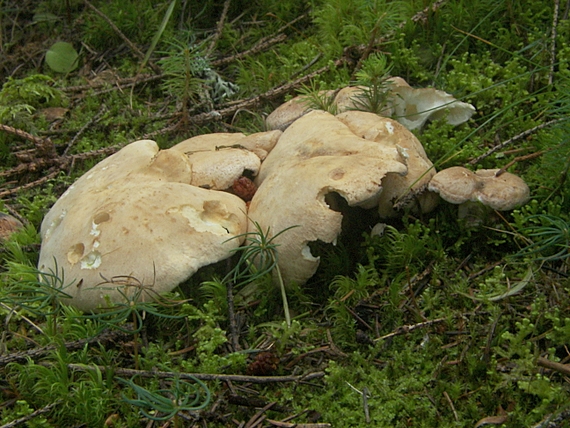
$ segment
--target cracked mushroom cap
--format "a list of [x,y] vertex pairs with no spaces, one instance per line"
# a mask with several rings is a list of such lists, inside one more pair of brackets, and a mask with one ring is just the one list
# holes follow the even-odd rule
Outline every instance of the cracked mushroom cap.
[[188,161],[192,166],[192,179],[190,184],[208,189],[223,190],[230,189],[233,183],[237,180],[247,171],[253,176],[257,175],[262,161],[275,145],[282,132],[277,130],[257,133],[246,136],[240,133],[218,133],[202,135],[185,140],[168,150],[181,153],[187,157]]
[[301,284],[307,281],[315,272],[319,263],[319,258],[312,255],[308,243],[316,241],[334,244],[341,231],[342,214],[332,209],[332,195],[338,194],[351,206],[364,206],[377,199],[383,188],[383,180],[387,173],[406,174],[407,168],[400,160],[400,155],[395,147],[385,146],[356,136],[348,127],[331,114],[321,111],[312,111],[294,122],[283,134],[275,147],[262,165],[257,181],[259,187],[250,205],[248,215],[251,221],[258,223],[263,231],[267,231],[272,236],[289,227],[296,226],[276,237],[279,267],[286,283],[295,282]]
[[228,193],[203,189],[190,185],[191,167],[184,153],[167,150],[161,152],[153,141],[145,140],[133,143],[98,164],[75,182],[54,205],[43,220],[41,228],[42,243],[38,267],[41,272],[63,276],[65,280],[63,292],[70,296],[63,301],[82,310],[89,311],[115,303],[125,303],[125,299],[152,300],[158,294],[170,291],[193,274],[201,267],[227,258],[232,250],[242,243],[237,239],[230,239],[245,232],[247,227],[245,203],[237,197]]
[[429,190],[438,193],[445,201],[455,204],[462,204],[469,201],[478,201],[493,209],[501,211],[511,210],[527,202],[530,197],[530,191],[527,185],[520,177],[507,172],[497,175],[500,170],[496,169],[472,171],[462,167],[451,167],[437,173],[429,183]]
[[401,160],[407,167],[407,175],[388,172],[382,182],[383,188],[378,204],[379,213],[382,218],[393,217],[397,214],[395,208],[417,204],[421,212],[428,212],[435,208],[437,201],[437,196],[425,191],[430,180],[436,174],[432,163],[428,158],[420,141],[407,129],[397,121],[371,113],[358,111],[348,111],[337,115],[338,119],[349,127],[354,134],[367,140],[386,146],[397,148]]

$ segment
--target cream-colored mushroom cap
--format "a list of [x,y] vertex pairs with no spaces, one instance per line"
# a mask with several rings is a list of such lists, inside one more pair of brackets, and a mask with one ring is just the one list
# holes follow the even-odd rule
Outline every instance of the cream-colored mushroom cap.
[[407,167],[407,174],[405,175],[389,172],[382,181],[383,189],[378,202],[378,209],[381,217],[386,218],[396,216],[395,203],[400,207],[409,205],[414,201],[418,202],[419,207],[422,212],[427,212],[435,208],[436,201],[429,192],[425,192],[428,183],[435,174],[435,170],[419,140],[407,129],[402,125],[394,120],[382,117],[372,113],[357,111],[348,111],[337,115],[338,119],[348,126],[353,133],[358,136],[382,145],[395,148],[400,155],[400,159]]
[[349,206],[361,206],[377,199],[382,190],[382,181],[388,172],[403,174],[408,170],[400,160],[400,155],[395,147],[386,146],[358,137],[344,124],[332,115],[322,111],[312,111],[295,121],[283,134],[276,145],[262,165],[257,181],[259,187],[251,203],[248,213],[249,219],[258,223],[264,232],[269,231],[270,236],[274,236],[288,227],[295,226],[276,237],[279,266],[286,282],[304,283],[313,275],[319,265],[319,259],[311,254],[308,244],[315,241],[334,243],[341,231],[342,214],[332,209],[328,195],[336,193],[346,200]]
[[240,133],[218,133],[202,135],[185,140],[168,150],[184,154],[192,168],[192,179],[190,184],[200,187],[219,190],[225,190],[231,187],[234,182],[243,175],[244,171],[248,171],[253,176],[257,175],[262,161],[275,145],[282,132],[277,130],[252,134],[248,136]]
[[470,104],[456,100],[452,95],[440,90],[432,88],[413,88],[408,85],[403,83],[403,79],[397,80],[393,79],[390,89],[390,101],[393,111],[393,117],[410,130],[420,129],[428,120],[433,120],[445,119],[449,124],[456,125],[466,122],[475,113],[475,108]]
[[429,183],[429,189],[439,194],[445,201],[455,204],[460,204],[470,201],[478,201],[493,209],[501,211],[511,210],[527,202],[530,197],[530,191],[527,185],[520,177],[507,172],[497,175],[499,169],[479,170],[474,173],[462,167],[453,167],[438,172]]
[[69,296],[66,302],[82,310],[94,310],[115,303],[125,303],[128,299],[151,300],[158,294],[169,291],[196,272],[202,266],[216,262],[229,256],[231,250],[240,246],[240,240],[232,238],[245,232],[247,225],[245,203],[237,197],[228,193],[203,189],[190,185],[191,169],[184,154],[167,150],[159,152],[156,143],[147,140],[133,143],[101,162],[76,181],[54,205],[45,217],[41,227],[42,243],[38,267],[41,272],[55,274],[65,279],[63,292]]
[[262,161],[275,145],[282,132],[278,130],[271,130],[273,131],[262,132],[251,134],[247,136],[241,133],[219,133],[199,135],[183,141],[172,147],[172,150],[183,152],[189,155],[201,151],[216,151],[234,148],[245,149],[255,153]]
[[453,204],[460,204],[468,201],[475,197],[479,184],[474,173],[466,168],[457,166],[448,168],[438,172],[431,180],[428,186],[429,191],[438,193],[444,200]]
[[503,172],[497,175],[500,170],[496,169],[489,169],[485,170],[479,170],[474,173],[484,184],[478,193],[477,199],[482,203],[498,211],[506,211],[511,210],[526,203],[530,198],[530,190],[527,184],[519,177],[513,174],[507,172]]
[[279,130],[283,131],[293,122],[311,110],[309,103],[305,96],[297,96],[282,104],[267,116],[265,121],[267,130]]

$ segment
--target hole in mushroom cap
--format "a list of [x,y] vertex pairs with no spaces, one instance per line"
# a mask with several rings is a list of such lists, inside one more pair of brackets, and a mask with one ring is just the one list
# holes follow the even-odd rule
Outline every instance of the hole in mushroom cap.
[[101,254],[97,251],[91,251],[81,259],[81,269],[94,269],[98,268],[101,264],[102,260],[101,258]]
[[[311,256],[320,260],[319,266],[315,274],[308,282],[307,287],[317,286],[318,287],[324,284],[330,284],[337,275],[351,276],[357,263],[362,262],[357,256],[358,252],[352,252],[351,246],[347,245],[349,242],[340,241],[335,245],[318,240],[307,242],[307,249],[302,251],[304,257],[308,251]],[[319,295],[319,290],[315,292]]]
[[363,232],[369,232],[372,228],[379,220],[379,216],[377,206],[370,209],[366,209],[360,206],[349,206],[348,202],[337,192],[329,192],[324,196],[325,201],[331,210],[338,212],[342,214],[341,233],[339,238],[347,237],[346,242],[357,247],[360,245],[360,240],[355,238],[361,237]]
[[67,254],[67,258],[69,262],[69,263],[74,264],[78,263],[81,259],[84,253],[85,248],[84,244],[80,243],[73,245],[69,250]]
[[105,212],[101,212],[101,213],[96,214],[93,219],[93,223],[96,224],[100,224],[106,222],[110,220],[110,216],[109,213]]

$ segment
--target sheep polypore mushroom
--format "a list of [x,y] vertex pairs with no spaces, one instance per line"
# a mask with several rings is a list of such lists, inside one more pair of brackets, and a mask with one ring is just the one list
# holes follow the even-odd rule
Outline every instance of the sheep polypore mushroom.
[[440,90],[433,88],[411,88],[403,78],[396,77],[389,79],[389,100],[393,113],[393,117],[410,130],[420,129],[429,120],[433,121],[443,119],[452,125],[458,125],[465,122],[471,118],[475,111],[475,107],[470,104],[456,100],[452,95]]
[[271,150],[281,135],[281,131],[276,130],[246,136],[240,133],[219,133],[202,135],[185,140],[168,150],[185,154],[192,167],[192,178],[190,184],[208,189],[223,190],[231,189],[235,182],[239,180],[246,170],[251,177],[257,175],[261,162]]
[[437,173],[431,180],[428,187],[432,191],[437,193],[446,201],[455,204],[462,204],[469,201],[474,202],[478,201],[484,205],[499,211],[511,210],[527,202],[530,197],[530,191],[526,183],[519,177],[506,171],[499,175],[500,169],[479,170],[474,172],[462,167],[451,167]]
[[[454,126],[465,122],[475,113],[475,108],[470,104],[456,100],[451,94],[432,88],[413,88],[403,79],[399,77],[387,78],[385,90],[386,100],[381,112],[382,116],[391,116],[410,130],[420,129],[429,120],[433,121],[443,119]],[[285,130],[289,125],[312,109],[306,96],[297,96],[278,107],[266,119],[266,128]],[[363,97],[366,87],[344,87],[335,94],[334,103],[337,113],[353,110],[361,110],[366,106],[358,99]],[[319,96],[334,96],[334,91],[320,91]]]
[[416,206],[422,212],[428,212],[435,208],[437,201],[430,192],[425,192],[428,183],[435,174],[435,170],[432,163],[428,158],[423,147],[417,138],[401,124],[391,119],[385,118],[372,113],[357,111],[348,111],[337,115],[338,119],[348,126],[351,131],[358,136],[370,141],[397,149],[401,162],[407,166],[407,175],[388,172],[382,182],[383,189],[378,202],[378,208],[381,218],[392,217],[397,214],[395,208],[412,207]]
[[275,237],[278,251],[278,263],[285,282],[305,283],[315,272],[319,263],[319,258],[312,255],[308,243],[316,241],[334,243],[341,231],[342,213],[332,210],[330,194],[339,194],[349,206],[369,206],[371,202],[377,201],[383,189],[383,180],[388,173],[405,174],[407,170],[396,147],[376,143],[357,136],[344,124],[331,114],[321,111],[312,111],[295,121],[283,134],[276,145],[262,165],[257,181],[259,187],[251,203],[248,214],[249,218],[272,236],[289,227],[296,226]]
[[189,184],[192,179],[192,166],[184,153],[171,150],[160,151],[154,141],[142,140],[131,144],[98,164],[75,182],[54,205],[45,217],[41,225],[42,244],[38,266],[41,272],[65,277],[65,286],[61,291],[69,296],[64,301],[82,310],[93,310],[127,300],[152,300],[158,294],[169,291],[196,272],[198,268],[224,259],[241,244],[240,239],[230,239],[244,233],[247,227],[245,202],[230,193],[203,189]]

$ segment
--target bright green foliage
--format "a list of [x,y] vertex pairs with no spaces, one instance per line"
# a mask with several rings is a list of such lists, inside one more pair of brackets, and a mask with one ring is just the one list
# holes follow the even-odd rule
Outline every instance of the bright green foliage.
[[386,81],[389,77],[390,67],[386,56],[382,55],[372,55],[363,62],[361,69],[356,72],[356,85],[363,86],[363,90],[353,98],[356,110],[370,112],[381,115],[385,110],[387,104],[388,92],[390,89],[390,83]]
[[313,13],[321,45],[325,48],[328,55],[339,55],[344,47],[369,43],[371,37],[387,34],[399,22],[404,18],[404,2],[390,2],[382,0],[367,1],[361,0],[335,0],[324,2],[318,6]]
[[[225,1],[91,1],[140,51],[135,54],[109,23],[82,1],[36,0],[24,14],[2,7],[3,88],[0,92],[0,122],[40,136],[50,136],[60,156],[73,139],[67,153],[77,155],[151,136],[164,148],[191,136],[215,131],[248,133],[263,130],[263,117],[298,91],[317,108],[332,111],[330,93],[351,83],[367,87],[357,102],[362,110],[377,111],[384,101],[385,78],[400,75],[413,86],[442,88],[478,110],[469,122],[456,127],[437,121],[415,132],[437,170],[460,164],[472,169],[504,168],[523,177],[531,188],[531,202],[511,212],[484,211],[477,225],[458,218],[458,207],[442,202],[432,213],[401,212],[398,217],[361,225],[364,235],[345,230],[335,246],[310,242],[311,251],[322,259],[317,275],[302,287],[282,283],[277,265],[279,250],[267,231],[253,230],[231,259],[203,269],[166,299],[151,304],[130,298],[97,314],[83,314],[62,304],[61,297],[72,284],[61,271],[37,275],[38,228],[45,212],[76,178],[102,158],[68,159],[56,177],[3,199],[3,208],[15,210],[30,223],[2,246],[0,286],[0,361],[15,352],[55,345],[48,353],[0,366],[0,425],[62,400],[56,408],[27,422],[30,427],[93,426],[142,426],[157,418],[172,426],[185,424],[179,416],[197,405],[193,415],[208,418],[208,426],[245,425],[257,411],[228,403],[229,390],[290,408],[290,414],[269,410],[265,416],[278,421],[298,412],[292,423],[311,422],[304,409],[319,412],[318,422],[354,427],[442,427],[475,426],[481,419],[506,413],[505,426],[533,426],[568,409],[570,387],[564,374],[541,365],[542,359],[567,364],[570,336],[568,263],[570,195],[568,176],[570,165],[570,20],[561,1],[553,47],[554,2],[531,0],[423,1],[343,0],[230,2],[226,17],[222,13]],[[324,371],[324,377],[299,382],[228,387],[225,381],[186,384],[176,373],[247,374],[265,352],[278,361],[271,374],[291,376]],[[69,40],[80,52],[80,68],[66,75],[47,76],[42,54],[58,40]],[[21,164],[22,154],[34,149],[34,142],[1,132],[2,174]],[[119,375],[97,366],[173,372],[167,383],[155,377]],[[211,122],[194,122],[195,114],[218,112],[253,96],[256,102]],[[4,186],[30,183],[48,170],[40,169],[0,177]],[[89,339],[109,333],[120,334],[121,339],[67,349],[72,341]],[[52,123],[38,113],[43,107],[70,107],[64,118]],[[227,295],[231,287],[239,350],[234,350]],[[319,69],[324,71],[285,91],[278,89]],[[368,236],[375,222],[387,223],[383,236]],[[124,277],[140,294],[148,290],[130,277]],[[195,403],[197,386],[203,399],[210,390],[212,401]],[[370,421],[365,421],[364,392]]]
[[31,116],[38,108],[60,106],[64,105],[65,98],[62,92],[52,86],[55,82],[49,76],[38,74],[21,79],[10,78],[4,83],[0,92],[0,123],[13,125],[18,127],[22,127],[26,130],[30,130]]
[[20,385],[21,390],[28,402],[32,402],[36,405],[43,406],[56,402],[61,402],[54,408],[60,425],[72,425],[80,422],[93,426],[101,426],[105,419],[109,406],[114,403],[114,398],[109,393],[102,374],[95,366],[83,372],[74,372],[66,366],[73,359],[63,348],[53,353],[53,363],[48,366],[36,364],[31,361],[23,365],[13,364],[8,368],[9,376]]
[[210,401],[210,393],[206,385],[197,379],[193,379],[192,382],[181,380],[177,378],[171,381],[171,388],[151,391],[144,388],[136,384],[133,379],[127,380],[119,378],[119,381],[132,389],[137,395],[137,399],[129,399],[123,395],[123,400],[129,404],[140,408],[142,415],[151,420],[158,421],[165,421],[176,417],[180,411],[184,411],[191,412],[200,410],[206,407]]

